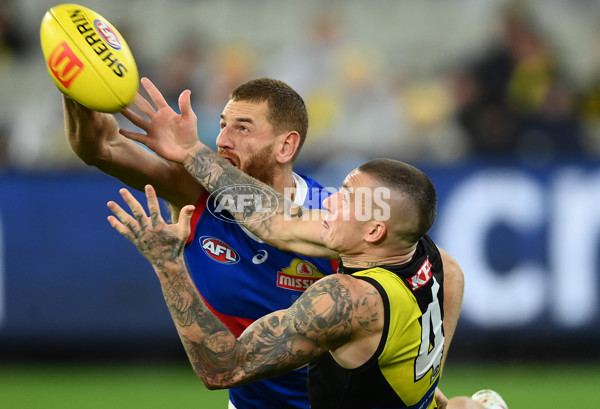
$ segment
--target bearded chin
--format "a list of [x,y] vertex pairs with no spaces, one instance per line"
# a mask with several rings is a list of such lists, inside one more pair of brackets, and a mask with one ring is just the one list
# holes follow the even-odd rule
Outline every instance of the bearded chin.
[[247,174],[270,186],[272,186],[274,180],[274,176],[273,172],[277,163],[273,157],[272,151],[270,148],[266,148],[250,157],[246,165],[242,170]]

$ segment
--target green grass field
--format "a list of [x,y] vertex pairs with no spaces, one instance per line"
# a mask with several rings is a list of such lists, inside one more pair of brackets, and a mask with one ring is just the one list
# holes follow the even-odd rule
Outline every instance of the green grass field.
[[[227,409],[227,391],[208,391],[195,376],[190,366],[184,364],[132,366],[126,365],[34,365],[0,364],[0,409],[163,409],[172,408]],[[596,399],[594,394],[600,387],[600,364],[578,365],[563,365],[533,364],[520,366],[495,364],[491,365],[465,365],[448,363],[441,386],[447,396],[468,395],[479,389],[492,388],[500,392],[508,403],[510,409],[569,409],[594,407]]]

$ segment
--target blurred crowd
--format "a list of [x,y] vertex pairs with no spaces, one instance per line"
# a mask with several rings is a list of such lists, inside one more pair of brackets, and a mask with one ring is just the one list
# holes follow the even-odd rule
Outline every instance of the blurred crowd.
[[[259,40],[243,41],[254,33],[241,27],[239,33],[224,40],[198,31],[171,33],[168,57],[156,59],[139,40],[142,35],[100,9],[95,8],[120,29],[135,55],[141,74],[150,76],[175,107],[179,92],[189,87],[198,118],[200,137],[212,147],[218,131],[219,115],[232,89],[246,79],[267,76],[285,80],[305,98],[310,114],[309,137],[299,159],[302,165],[333,167],[354,157],[359,162],[365,157],[386,156],[408,161],[450,163],[480,156],[507,156],[536,161],[600,156],[600,47],[594,45],[600,37],[600,27],[574,28],[581,36],[593,36],[578,49],[594,67],[577,71],[572,68],[572,56],[562,48],[556,30],[578,24],[577,11],[591,21],[600,16],[600,8],[591,1],[544,1],[489,1],[487,11],[491,16],[480,30],[469,36],[469,24],[463,24],[463,34],[472,46],[451,53],[442,46],[418,41],[420,35],[437,30],[436,20],[430,24],[414,23],[410,30],[404,29],[398,42],[415,44],[410,57],[395,48],[393,15],[384,23],[365,15],[348,21],[340,11],[345,2],[311,1],[311,16],[292,28],[296,35],[288,39],[278,31],[261,48]],[[43,64],[37,33],[23,30],[19,20],[17,2],[2,0],[0,4],[0,88],[4,102],[0,106],[0,168],[85,168],[70,151],[64,139],[60,96],[56,89],[17,96],[24,87],[15,82],[15,72],[38,73]],[[369,30],[381,29],[386,41],[379,44],[357,41],[356,24],[362,17]],[[539,18],[540,5],[555,9],[556,24]],[[223,23],[230,32],[236,28],[223,13]],[[432,59],[430,46],[442,57],[447,50],[449,58]],[[568,8],[574,17],[560,21],[561,16]],[[51,84],[50,78],[41,73],[43,84]],[[482,15],[480,3],[472,18]],[[430,7],[442,7],[441,3],[428,1]],[[347,2],[357,11],[359,2]],[[278,10],[270,10],[273,19],[277,19]],[[152,30],[161,30],[161,26],[153,23]],[[235,8],[235,0],[224,5]],[[365,10],[373,3],[363,1]],[[386,2],[391,13],[395,6]],[[441,33],[451,38],[454,32]]]

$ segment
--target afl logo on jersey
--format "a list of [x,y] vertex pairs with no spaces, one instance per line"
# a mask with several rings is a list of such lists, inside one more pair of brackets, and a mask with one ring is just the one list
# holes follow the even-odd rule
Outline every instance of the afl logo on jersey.
[[224,264],[235,264],[240,260],[240,256],[238,254],[233,248],[223,241],[219,239],[212,237],[203,236],[199,238],[200,243],[202,248],[207,255],[215,261]]

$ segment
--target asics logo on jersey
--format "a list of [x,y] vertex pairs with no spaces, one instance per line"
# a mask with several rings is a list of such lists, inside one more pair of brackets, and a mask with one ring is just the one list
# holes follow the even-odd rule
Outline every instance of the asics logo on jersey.
[[266,250],[262,249],[263,250],[259,250],[257,254],[256,253],[252,259],[252,263],[257,265],[260,264],[264,263],[267,259],[268,257],[268,253]]
[[215,261],[224,264],[235,264],[240,260],[240,256],[238,254],[233,248],[223,241],[219,239],[212,237],[202,236],[199,240],[202,248],[207,255]]
[[291,263],[289,267],[283,269],[277,273],[277,286],[283,288],[292,290],[303,291],[324,276],[313,264],[298,258],[295,258]]
[[414,291],[428,283],[432,276],[431,270],[432,266],[431,262],[429,261],[429,257],[427,257],[423,264],[415,275],[407,279],[407,280],[411,286],[412,290]]

